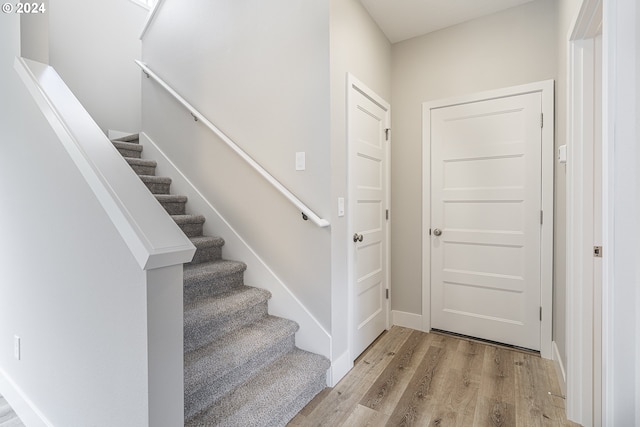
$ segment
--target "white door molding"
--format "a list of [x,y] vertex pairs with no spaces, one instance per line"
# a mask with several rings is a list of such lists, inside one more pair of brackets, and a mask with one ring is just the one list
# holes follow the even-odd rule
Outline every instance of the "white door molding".
[[541,207],[544,213],[544,220],[541,230],[541,304],[543,312],[541,326],[541,336],[540,351],[543,358],[552,359],[552,307],[553,273],[553,230],[554,138],[554,82],[551,80],[479,93],[465,96],[423,103],[423,158],[422,255],[422,299],[423,331],[431,330],[431,274],[430,270],[431,248],[431,239],[429,235],[429,228],[431,224],[431,153],[430,146],[431,124],[430,113],[432,109],[537,92],[542,94],[542,111],[544,115],[544,125],[542,131],[542,194]]
[[600,414],[600,401],[593,398],[600,393],[594,388],[600,373],[600,365],[593,362],[599,360],[600,349],[596,349],[601,337],[601,326],[598,322],[601,311],[595,309],[602,297],[595,294],[593,247],[595,243],[594,228],[594,161],[602,161],[594,156],[595,133],[594,116],[597,107],[596,90],[596,57],[596,38],[602,27],[602,0],[585,0],[568,37],[569,42],[567,135],[568,147],[567,178],[567,230],[566,322],[567,414],[568,418],[585,426],[600,425],[594,414]]

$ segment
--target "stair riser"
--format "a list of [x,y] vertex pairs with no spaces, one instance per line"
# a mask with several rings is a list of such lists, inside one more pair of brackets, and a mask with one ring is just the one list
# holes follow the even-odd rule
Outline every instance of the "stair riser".
[[195,254],[192,260],[189,264],[197,264],[205,262],[214,261],[222,259],[222,247],[213,246],[215,247],[199,248],[197,249]]
[[184,215],[186,212],[186,202],[161,202],[161,204],[166,211],[171,215]]
[[141,158],[141,152],[136,150],[131,150],[123,148],[117,148],[120,153],[123,157],[136,158]]
[[265,349],[244,364],[226,372],[222,377],[211,375],[206,380],[199,384],[190,385],[188,389],[185,387],[185,420],[188,420],[204,409],[213,404],[219,399],[226,394],[232,392],[235,388],[243,383],[255,373],[261,369],[293,349],[295,344],[295,337],[293,334],[283,339],[276,341],[268,348]]
[[139,175],[155,175],[155,171],[156,167],[152,166],[140,165],[129,164],[135,172]]
[[184,329],[184,353],[189,352],[197,349],[209,344],[222,335],[232,332],[240,328],[248,325],[267,315],[267,303],[266,302],[218,318],[212,317],[200,322],[196,325],[188,324],[185,320]]
[[181,224],[178,224],[187,237],[194,237],[201,236],[203,233],[203,224],[201,223],[185,223]]
[[280,427],[295,417],[309,402],[327,386],[326,374],[324,374],[308,385],[304,392],[292,403],[281,411],[281,416],[264,425],[266,427]]
[[196,282],[191,282],[185,281],[184,285],[183,298],[185,305],[193,302],[201,298],[205,298],[218,295],[243,285],[243,272],[238,272],[226,276],[218,277],[212,282],[207,280]]
[[169,194],[170,192],[170,184],[159,183],[145,182],[144,182],[147,187],[151,192],[153,194]]

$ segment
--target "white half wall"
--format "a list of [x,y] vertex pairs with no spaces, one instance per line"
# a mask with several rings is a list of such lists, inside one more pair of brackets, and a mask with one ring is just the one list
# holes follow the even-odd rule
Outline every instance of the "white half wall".
[[[0,103],[0,184],[5,201],[0,207],[0,391],[28,426],[76,426],[153,425],[172,427],[183,422],[182,281],[182,262],[190,260],[195,249],[156,202],[136,176],[49,66],[16,58],[20,51],[19,15],[0,15],[0,89],[4,102]],[[150,213],[143,225],[137,214]],[[18,336],[19,355],[13,351]],[[123,209],[122,202],[135,201]],[[166,224],[177,229],[161,230]],[[161,272],[149,268],[162,267]]]
[[[6,48],[7,40],[17,40],[8,29],[6,15],[0,18],[1,86],[4,101],[0,105],[0,179],[4,201],[0,206],[0,333],[0,369],[4,380],[0,386],[16,387],[11,390],[0,389],[2,395],[24,397],[16,406],[19,415],[30,421],[38,418],[38,412],[45,417],[32,425],[76,426],[85,425],[147,425],[148,419],[146,312],[146,285],[145,275],[63,147],[13,69],[14,50]],[[21,338],[21,360],[16,360],[13,353],[14,334]]]

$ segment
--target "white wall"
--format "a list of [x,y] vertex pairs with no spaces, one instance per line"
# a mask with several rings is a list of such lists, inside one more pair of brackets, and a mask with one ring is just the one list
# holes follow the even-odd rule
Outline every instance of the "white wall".
[[350,73],[389,102],[391,98],[390,76],[391,60],[391,48],[389,42],[358,0],[332,0],[330,4],[331,10],[330,26],[331,48],[330,53],[331,75],[331,174],[332,270],[332,298],[333,356],[338,357],[347,350],[348,329],[347,314],[348,310],[347,279],[347,253],[350,243],[347,233],[347,216],[337,217],[337,197],[347,197],[347,132],[346,121],[347,73]]
[[640,137],[640,76],[639,72],[640,62],[640,34],[638,27],[640,20],[640,9],[635,0],[610,0],[603,3],[603,57],[605,80],[603,103],[605,109],[604,122],[604,232],[603,246],[608,251],[604,253],[603,314],[604,321],[603,330],[603,387],[605,426],[640,425],[640,420],[640,301],[640,228],[637,223],[640,212],[640,187],[640,151],[638,144]]
[[[330,218],[332,207],[330,200],[331,169],[329,135],[329,2],[302,2],[290,0],[237,2],[232,0],[218,2],[166,0],[146,34],[143,44],[143,61],[311,208],[323,218]],[[320,229],[310,222],[301,220],[301,214],[199,123],[195,121],[150,80],[143,81],[143,129],[274,271],[328,331],[331,325],[331,229]],[[295,171],[295,152],[306,151],[306,171]],[[247,283],[259,287],[261,283]]]
[[140,59],[141,45],[139,38],[148,11],[128,0],[115,0],[106,2],[98,0],[50,0],[48,12],[49,20],[49,62],[58,72],[94,119],[105,132],[110,129],[134,132],[140,131],[140,79],[140,70],[133,60]]
[[[421,314],[421,217],[422,195],[421,183],[422,165],[421,106],[423,102],[538,81],[557,78],[556,27],[555,0],[539,0],[521,6],[392,45],[392,129],[394,138],[392,145],[392,276],[393,290],[392,309],[408,313]],[[563,205],[565,201],[556,199],[556,204]],[[563,237],[563,233],[556,233],[556,239]]]
[[[557,163],[556,167],[555,182],[556,202],[555,207],[555,228],[556,232],[554,277],[554,309],[553,339],[556,344],[563,367],[567,368],[566,309],[567,305],[566,292],[566,187],[566,165]],[[568,119],[568,91],[569,37],[577,15],[581,7],[583,0],[561,0],[556,2],[557,24],[557,39],[558,69],[556,81],[556,147],[570,143],[567,139]]]
[[[0,354],[0,393],[18,402],[30,401],[53,426],[81,426],[146,425],[148,417],[147,386],[146,311],[139,308],[146,306],[145,272],[141,270],[61,145],[13,69],[13,59],[19,52],[19,19],[17,15],[1,15],[0,20],[0,82],[3,101],[0,105],[0,179],[4,201],[0,206]],[[18,362],[13,355],[13,334],[21,336],[22,358]],[[29,418],[27,425],[43,425]]]
[[44,0],[36,4],[43,4],[45,9],[45,13],[31,14],[25,14],[21,15],[21,56],[26,58],[35,60],[42,63],[49,63],[49,0]]

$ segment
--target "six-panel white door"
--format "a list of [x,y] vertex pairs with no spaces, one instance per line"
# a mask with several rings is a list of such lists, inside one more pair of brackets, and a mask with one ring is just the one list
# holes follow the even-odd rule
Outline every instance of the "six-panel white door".
[[386,215],[388,191],[388,144],[385,133],[389,123],[389,105],[361,85],[350,84],[350,89],[348,118],[349,172],[349,188],[351,228],[352,234],[350,243],[352,252],[352,310],[351,355],[355,358],[371,344],[387,327],[387,302],[386,298],[388,250]]
[[431,328],[444,330],[536,350],[540,350],[541,178],[541,93],[527,94],[440,108],[431,110],[431,228]]

